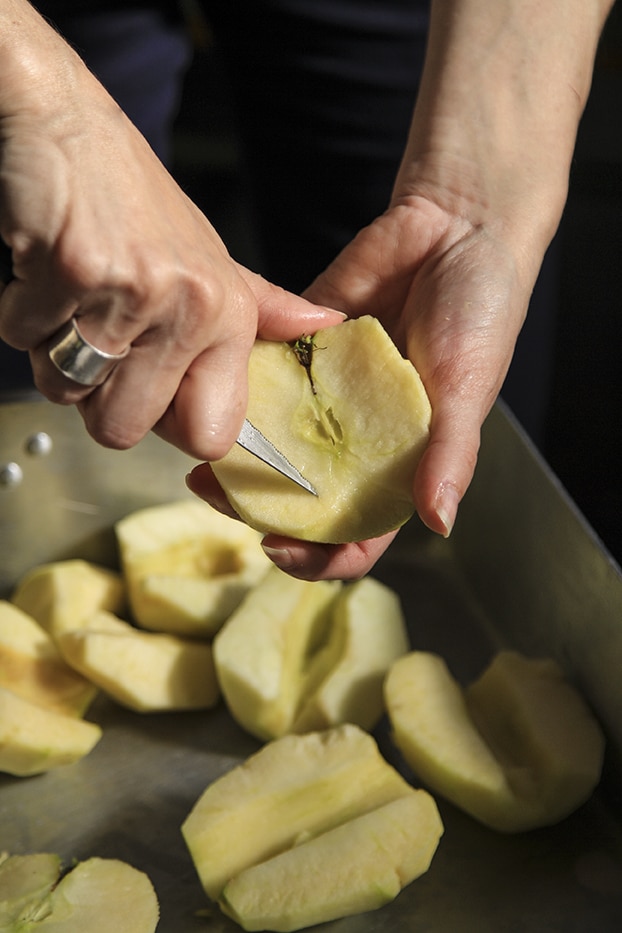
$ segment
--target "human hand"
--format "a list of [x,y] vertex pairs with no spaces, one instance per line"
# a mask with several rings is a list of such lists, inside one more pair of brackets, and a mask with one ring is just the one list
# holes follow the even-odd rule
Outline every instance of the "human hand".
[[[120,448],[131,446],[153,427],[168,440],[199,458],[212,459],[223,455],[236,438],[246,410],[246,372],[248,355],[256,336],[285,340],[338,318],[275,287],[235,263],[210,223],[182,192],[143,139],[71,49],[25,2],[6,0],[0,7],[0,27],[11,42],[0,45],[0,234],[12,250],[14,279],[0,297],[0,335],[11,345],[29,351],[36,385],[51,401],[77,405],[91,434],[103,445]],[[131,351],[99,388],[84,387],[61,376],[48,357],[49,340],[72,315],[78,317],[82,335],[101,350],[117,354],[131,344]]]

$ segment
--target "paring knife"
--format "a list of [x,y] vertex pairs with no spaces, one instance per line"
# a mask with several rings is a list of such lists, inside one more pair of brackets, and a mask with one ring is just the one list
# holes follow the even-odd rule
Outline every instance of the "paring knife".
[[[288,478],[307,491],[317,496],[317,490],[264,435],[247,420],[245,420],[237,440],[239,445],[284,476]],[[0,280],[8,284],[13,276],[11,255],[10,248],[0,239]]]

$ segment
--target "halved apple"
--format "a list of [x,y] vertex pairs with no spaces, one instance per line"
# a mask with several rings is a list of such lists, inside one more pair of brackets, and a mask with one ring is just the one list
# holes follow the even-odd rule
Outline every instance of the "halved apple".
[[56,645],[48,633],[26,613],[7,601],[0,601],[0,685],[29,700],[50,710],[68,715],[83,716],[97,693],[97,688],[66,663]]
[[250,527],[312,541],[339,543],[376,537],[401,526],[414,512],[412,487],[415,470],[428,441],[431,407],[418,372],[401,355],[376,318],[367,316],[328,328],[296,344],[257,341],[250,356],[248,418],[318,490],[316,498],[236,445],[211,467],[235,510]]
[[61,878],[61,861],[55,855],[43,853],[30,855],[11,855],[0,861],[0,925],[4,933],[33,933],[40,930],[46,933],[155,933],[159,918],[159,906],[153,886],[145,873],[124,862],[114,859],[91,858],[79,863]]
[[198,638],[213,636],[249,590],[272,565],[260,546],[261,536],[244,524],[222,515],[195,498],[137,510],[119,521],[116,530],[123,572],[127,583],[131,609],[135,621],[144,628]]
[[385,684],[385,697],[394,739],[409,765],[432,792],[437,792],[485,824],[500,831],[515,832],[557,823],[588,799],[600,779],[604,748],[603,732],[580,694],[566,679],[554,660],[527,658],[514,651],[499,652],[481,677],[463,691],[438,655],[416,651],[394,662]]
[[413,789],[381,756],[373,738],[357,727],[349,724],[325,732],[283,737],[264,746],[257,754],[208,786],[183,824],[182,831],[205,891],[247,930],[290,930],[377,907],[396,896],[401,888],[427,869],[444,830],[434,801],[426,792]]
[[219,699],[220,693],[215,673],[211,647],[208,643],[194,641],[177,636],[141,631],[103,611],[94,615],[85,627],[64,633],[59,640],[60,649],[67,662],[119,703],[137,712],[145,712],[201,709],[213,707]]

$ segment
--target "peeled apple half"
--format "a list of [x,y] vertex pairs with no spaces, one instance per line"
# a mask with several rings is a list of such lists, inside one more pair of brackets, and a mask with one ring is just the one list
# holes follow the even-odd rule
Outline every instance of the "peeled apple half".
[[415,470],[428,441],[431,409],[423,384],[413,365],[403,358],[377,319],[367,316],[321,330],[313,338],[303,337],[294,344],[257,341],[251,354],[249,369],[249,403],[246,416],[290,461],[319,492],[316,498],[236,445],[212,467],[232,506],[247,524],[262,532],[274,532],[304,540],[339,544],[379,536],[403,525],[413,514],[412,484]]

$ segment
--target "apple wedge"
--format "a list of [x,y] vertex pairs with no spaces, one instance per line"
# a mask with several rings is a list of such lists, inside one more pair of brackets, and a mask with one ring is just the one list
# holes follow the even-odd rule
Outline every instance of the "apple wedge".
[[96,724],[48,710],[19,696],[11,691],[0,687],[0,771],[17,776],[28,776],[41,773],[51,769],[73,763],[89,753],[101,737],[101,729]]
[[197,642],[171,635],[140,631],[109,613],[102,611],[92,617],[86,627],[64,633],[59,640],[60,650],[69,664],[120,704],[138,712],[185,710],[210,708],[216,704],[220,695],[214,668],[211,646],[204,642]]
[[135,621],[146,629],[200,638],[211,638],[249,590],[272,565],[260,546],[261,536],[247,526],[217,512],[198,500],[184,500],[134,511],[115,525],[124,576],[127,582],[131,610]]
[[222,910],[248,931],[293,931],[324,922],[377,909],[395,899],[402,889],[428,870],[442,833],[442,826],[437,809],[431,797],[423,791],[414,792],[385,804],[245,870],[225,886],[220,902]]
[[396,661],[385,682],[385,700],[396,744],[413,770],[432,792],[437,792],[486,825],[499,831],[518,832],[559,822],[589,798],[600,778],[604,749],[603,733],[578,691],[564,677],[558,665],[550,659],[530,659],[510,650],[499,653],[479,679],[463,691],[439,656],[416,651]]
[[290,730],[299,708],[301,699],[314,683],[322,678],[325,659],[319,649],[326,639],[330,620],[330,608],[342,584],[335,581],[308,582],[296,579],[273,567],[256,587],[248,594],[217,635],[213,643],[215,668],[224,699],[232,715],[241,726],[260,739],[267,740],[283,735]]
[[382,757],[372,737],[355,726],[347,724],[325,732],[283,737],[266,745],[251,758],[208,786],[183,824],[182,832],[206,893],[247,929],[289,930],[378,906],[397,895],[399,889],[428,868],[443,830],[434,800],[424,791],[415,791]]
[[366,577],[342,588],[333,604],[327,644],[323,650],[329,660],[327,673],[318,685],[308,693],[292,726],[294,732],[316,731],[349,721],[367,730],[372,730],[384,712],[383,681],[394,660],[408,652],[409,644],[405,622],[399,598],[393,590],[371,577]]
[[115,859],[91,858],[78,864],[62,877],[60,860],[54,855],[35,854],[26,856],[12,855],[0,863],[0,927],[4,933],[35,933],[40,930],[46,933],[155,933],[159,918],[159,906],[155,892],[147,875],[126,863]]
[[248,418],[318,490],[315,498],[236,445],[223,458],[211,465],[233,508],[248,525],[262,532],[274,532],[310,541],[337,543],[374,538],[403,525],[414,512],[412,489],[414,473],[428,440],[431,406],[418,373],[401,355],[376,318],[367,316],[319,331],[314,338],[303,338],[295,344],[257,341],[250,356]]
[[21,578],[10,600],[34,619],[55,639],[63,632],[78,627],[94,612],[101,609],[121,614],[125,604],[125,587],[120,575],[116,572],[84,560],[77,559],[49,563],[36,567]]
[[40,625],[14,605],[6,601],[0,601],[0,686],[10,690],[22,697],[47,709],[67,715],[83,716],[97,693],[96,687],[67,664],[52,639]]

